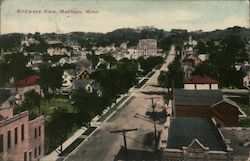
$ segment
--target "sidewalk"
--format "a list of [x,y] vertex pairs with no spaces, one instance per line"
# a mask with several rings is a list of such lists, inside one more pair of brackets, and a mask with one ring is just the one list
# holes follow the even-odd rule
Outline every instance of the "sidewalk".
[[[79,137],[86,131],[86,128],[85,128],[81,127],[83,128],[78,129],[74,134],[63,143],[63,147],[62,149],[64,150],[70,145]],[[60,152],[60,148],[61,150],[60,146],[55,149],[57,150],[55,150],[49,154],[45,156],[40,160],[43,161],[54,161],[58,159],[59,157],[57,156],[59,156],[58,152]]]

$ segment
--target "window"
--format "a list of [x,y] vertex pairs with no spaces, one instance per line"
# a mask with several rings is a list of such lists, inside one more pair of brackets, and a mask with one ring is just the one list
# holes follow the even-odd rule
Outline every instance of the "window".
[[3,134],[1,134],[0,137],[0,153],[3,152]]
[[39,136],[41,136],[41,126],[39,126],[38,133]]
[[37,148],[35,148],[34,157],[35,159],[37,156]]
[[7,138],[7,142],[8,148],[11,148],[11,131],[8,131]]
[[34,138],[37,138],[37,128],[35,128],[34,134]]
[[29,152],[29,161],[32,161],[32,152]]
[[15,131],[15,144],[19,143],[18,142],[18,128],[16,126]]
[[24,155],[24,161],[27,161],[27,152],[25,152]]
[[41,154],[41,145],[39,145],[38,153],[40,157]]
[[21,140],[24,141],[24,124],[22,124],[21,127]]

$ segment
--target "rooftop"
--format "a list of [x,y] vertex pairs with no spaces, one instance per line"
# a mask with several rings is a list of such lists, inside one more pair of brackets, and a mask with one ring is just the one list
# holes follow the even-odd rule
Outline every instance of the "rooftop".
[[188,78],[183,82],[186,84],[217,84],[220,83],[216,80],[211,78],[212,77],[204,76],[192,76]]
[[175,149],[182,149],[183,146],[189,146],[193,139],[198,139],[200,143],[204,145],[204,147],[209,147],[209,150],[224,151],[226,151],[226,146],[223,141],[218,131],[218,130],[213,123],[211,119],[203,118],[186,118],[182,117],[184,118],[172,118],[170,128],[168,140],[168,148]]
[[178,89],[174,89],[174,95],[173,93],[174,100],[175,105],[189,105],[200,106],[198,105],[210,106],[219,102],[223,100],[223,95],[221,91],[222,90],[192,90]]

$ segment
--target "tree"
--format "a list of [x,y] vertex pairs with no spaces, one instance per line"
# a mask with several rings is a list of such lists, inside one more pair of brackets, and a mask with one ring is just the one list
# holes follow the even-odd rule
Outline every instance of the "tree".
[[247,60],[247,54],[246,54],[244,41],[238,36],[228,36],[218,41],[219,45],[215,46],[214,41],[211,41],[207,42],[208,47],[210,55],[209,56],[209,63],[203,63],[199,66],[197,68],[194,73],[195,74],[207,74],[217,79],[222,87],[238,87],[238,88],[242,87],[242,85],[241,81],[243,77],[243,73],[240,71],[236,71],[235,66],[236,62],[241,62],[245,60]]
[[79,89],[73,93],[72,98],[74,107],[76,108],[78,115],[78,122],[80,123],[84,122],[82,121],[88,122],[96,115],[101,113],[103,110],[105,106],[104,105],[104,100],[100,97],[93,93],[89,93],[84,89],[81,88]]
[[170,73],[169,72],[161,71],[161,72],[158,78],[158,84],[164,88],[168,88],[168,90],[169,92],[169,88],[173,87],[172,86],[172,80],[170,78]]
[[7,83],[9,83],[9,80],[12,78],[15,80],[13,81],[23,79],[30,75],[35,74],[35,70],[34,72],[31,68],[26,67],[26,63],[27,64],[29,60],[29,56],[24,56],[24,54],[22,53],[12,53],[14,54],[9,54],[4,56],[4,58],[0,63],[0,83],[2,86]]
[[180,60],[179,56],[176,56],[173,62],[169,64],[168,68],[169,70],[167,76],[169,80],[169,82],[172,82],[174,87],[177,88],[182,88],[183,86],[184,73],[181,67]]
[[195,71],[191,74],[194,75],[205,76],[209,76],[213,78],[217,78],[218,76],[218,71],[213,67],[209,61],[205,61],[201,63],[197,66],[196,65]]
[[198,41],[197,46],[198,53],[206,53],[207,52],[206,43],[203,41]]
[[57,89],[61,88],[62,82],[63,81],[62,77],[63,71],[61,67],[48,67],[45,65],[40,67],[40,85],[43,90],[46,96],[48,94],[48,90],[49,88],[53,91],[54,95],[56,90]]
[[[41,100],[42,98],[39,93],[38,94],[35,90],[31,90],[25,93],[24,94],[24,100],[21,106],[16,107],[15,109],[15,113],[19,113],[27,110],[29,111],[29,119],[33,119],[40,115],[41,114],[40,107]],[[38,109],[38,114],[36,111],[37,107]]]

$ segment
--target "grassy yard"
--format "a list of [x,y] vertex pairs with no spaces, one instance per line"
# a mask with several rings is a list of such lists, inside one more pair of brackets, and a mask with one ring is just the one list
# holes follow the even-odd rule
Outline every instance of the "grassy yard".
[[[64,98],[53,98],[49,100],[42,100],[41,105],[41,114],[44,114],[46,121],[50,121],[51,117],[51,116],[55,111],[55,109],[60,108],[68,112],[69,113],[76,113],[76,112],[74,108],[70,103],[68,99]],[[37,114],[39,109],[37,108],[36,110],[35,108],[35,112],[37,112]]]
[[[58,145],[58,136],[62,135],[63,132],[54,127],[58,127],[62,126],[59,124],[63,124],[68,127],[68,130],[66,131],[66,135],[63,140],[59,140],[64,142],[69,137],[70,137],[77,128],[74,124],[74,120],[76,112],[74,108],[71,104],[67,98],[60,97],[56,97],[49,100],[44,99],[41,101],[40,112],[40,113],[44,115],[45,119],[45,142],[46,140],[45,149],[45,153],[47,154],[53,151]],[[53,120],[53,116],[57,114],[58,114],[58,109],[60,109],[65,114],[56,116],[57,121]],[[39,108],[36,108],[31,110],[31,112],[38,114],[39,114]]]

